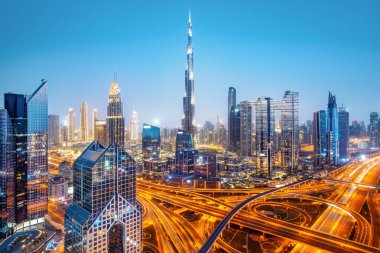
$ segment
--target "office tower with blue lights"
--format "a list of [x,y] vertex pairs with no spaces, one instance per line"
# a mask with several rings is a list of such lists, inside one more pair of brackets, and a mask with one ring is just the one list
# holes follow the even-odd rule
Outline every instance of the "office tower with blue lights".
[[134,161],[122,147],[122,146],[114,142],[107,147],[94,140],[77,159],[74,163],[73,170],[74,183],[73,181],[74,193],[73,202],[66,211],[64,224],[65,230],[65,252],[92,252],[96,253],[109,252],[133,252],[137,253],[142,251],[142,220],[141,207],[136,199],[136,176]]
[[240,104],[237,105],[233,106],[231,106],[229,122],[230,127],[229,134],[230,139],[229,137],[230,147],[229,145],[230,150],[234,152],[238,152],[240,148],[240,139],[241,115],[241,111]]
[[280,106],[281,119],[280,120],[281,137],[280,139],[281,161],[282,167],[288,169],[293,175],[296,171],[298,163],[299,143],[299,93],[292,91],[286,91],[281,101]]
[[370,147],[373,148],[377,148],[379,145],[379,117],[377,112],[371,112],[370,115],[370,122],[368,132],[369,130],[370,143]]
[[342,107],[339,108],[338,117],[339,115],[339,158],[341,163],[343,163],[348,162],[349,158],[349,154],[348,150],[349,146],[349,113],[346,108],[342,106]]
[[[42,80],[42,84],[36,89],[32,95],[25,95],[10,93],[4,94],[4,107],[9,116],[2,115],[3,119],[8,118],[6,121],[10,121],[11,127],[7,123],[7,131],[11,131],[12,135],[12,142],[10,150],[5,151],[5,156],[12,160],[7,166],[13,163],[12,167],[6,167],[1,169],[9,170],[14,176],[14,181],[8,180],[10,186],[8,200],[14,202],[14,218],[8,226],[13,228],[14,231],[24,230],[44,223],[44,216],[47,212],[48,197],[47,195],[48,183],[48,88],[47,81]],[[2,150],[2,157],[4,157],[4,150]]]
[[161,146],[160,128],[155,126],[149,125],[144,123],[143,125],[142,138],[142,148],[143,156],[145,159],[152,158],[160,158]]
[[236,106],[236,89],[233,87],[229,87],[228,94],[228,108],[227,112],[228,118],[228,147],[230,148],[234,145],[230,142],[233,138],[233,136],[232,136],[234,133],[232,128],[231,115],[231,109]]
[[198,150],[193,148],[193,145],[192,138],[191,134],[183,130],[178,130],[176,138],[175,165],[175,173],[181,175],[190,175],[194,173],[195,160],[195,156],[198,155]]
[[255,104],[256,120],[256,146],[257,166],[257,170],[260,175],[264,176],[271,177],[272,173],[272,169],[274,161],[274,148],[275,126],[275,107],[273,99],[269,97],[259,97]]
[[183,107],[182,126],[182,130],[184,130],[191,135],[194,141],[196,128],[195,121],[195,96],[194,85],[193,62],[193,58],[192,35],[192,26],[191,15],[189,12],[188,31],[187,56],[187,64],[185,72],[185,95],[183,98]]
[[123,114],[123,109],[121,93],[118,83],[114,80],[111,84],[108,101],[106,122],[107,124],[107,144],[117,143],[123,147],[124,147],[125,135],[124,128],[125,122]]
[[320,167],[324,165],[326,161],[327,151],[327,118],[326,111],[322,110],[313,113],[313,126],[312,135],[314,150],[314,165],[316,168]]
[[13,133],[12,124],[6,109],[0,109],[0,192],[3,194],[0,194],[0,236],[4,237],[11,233],[10,229],[15,223],[15,179],[14,175],[15,169],[15,157],[13,154],[15,150],[15,143],[13,140]]
[[244,157],[248,157],[252,155],[252,102],[248,101],[242,101],[240,104],[240,147],[239,151],[240,155]]
[[336,96],[334,96],[329,92],[328,104],[327,113],[327,159],[328,163],[333,165],[337,165],[339,161],[339,148],[338,144],[339,140],[339,122],[337,105],[336,100]]

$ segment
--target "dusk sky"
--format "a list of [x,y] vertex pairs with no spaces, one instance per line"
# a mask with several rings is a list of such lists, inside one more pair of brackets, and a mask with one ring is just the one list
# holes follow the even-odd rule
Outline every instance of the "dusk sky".
[[[114,70],[117,69],[124,105],[124,113],[128,121],[134,108],[138,113],[140,122],[152,123],[157,118],[162,126],[179,127],[182,113],[182,98],[184,94],[184,72],[186,65],[186,51],[188,11],[191,6],[193,25],[194,71],[196,101],[195,116],[198,124],[203,124],[207,120],[214,122],[219,113],[225,122],[227,117],[227,88],[232,85],[236,88],[238,101],[255,99],[260,96],[269,96],[279,100],[286,89],[300,92],[300,123],[312,118],[312,112],[327,107],[328,90],[337,96],[338,106],[346,105],[350,113],[350,121],[355,119],[369,121],[369,112],[380,110],[380,1],[333,1],[329,0],[315,1],[296,0],[282,1],[260,0],[234,1],[228,0],[160,1],[156,0],[128,1],[69,0],[63,1],[4,1],[0,2],[0,93],[10,92],[31,94],[38,86],[42,78],[49,80],[49,113],[65,116],[69,107],[75,108],[78,122],[80,101],[88,101],[90,113],[94,107],[99,109],[101,118],[105,118],[108,93]],[[0,103],[3,107],[3,94]]]

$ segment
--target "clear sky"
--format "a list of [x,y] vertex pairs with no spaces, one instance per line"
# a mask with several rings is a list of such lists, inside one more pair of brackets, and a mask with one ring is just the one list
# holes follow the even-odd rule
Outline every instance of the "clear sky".
[[[133,108],[139,113],[140,122],[152,123],[154,119],[159,119],[162,126],[179,127],[182,113],[182,97],[184,93],[184,73],[186,58],[187,24],[189,6],[191,6],[193,21],[194,68],[196,100],[196,121],[203,124],[205,120],[215,121],[216,114],[221,114],[225,122],[227,117],[227,89],[232,84],[237,90],[239,100],[253,100],[260,96],[269,96],[280,99],[286,89],[300,91],[300,122],[312,118],[312,112],[327,107],[328,90],[336,94],[339,106],[343,103],[351,113],[349,118],[368,121],[370,111],[380,111],[380,1],[282,0],[255,0],[239,1],[225,0],[161,1],[157,0],[121,1],[80,0],[12,1],[0,0],[0,93],[11,92],[31,94],[43,78],[49,79],[49,113],[65,115],[69,107],[73,107],[79,116],[80,101],[87,100],[91,111],[95,107],[100,110],[101,118],[105,118],[108,90],[113,77],[113,71],[117,68],[124,104],[124,112],[128,121]],[[3,106],[3,95],[0,102]]]

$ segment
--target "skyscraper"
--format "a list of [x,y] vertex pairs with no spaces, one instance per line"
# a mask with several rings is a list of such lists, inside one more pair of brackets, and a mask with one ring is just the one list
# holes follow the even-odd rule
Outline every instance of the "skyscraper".
[[73,142],[75,139],[75,112],[73,108],[69,108],[67,118],[67,138],[69,142]]
[[15,171],[15,156],[13,155],[15,148],[15,143],[13,140],[13,133],[12,124],[6,109],[0,109],[0,193],[0,233],[2,237],[3,237],[10,233],[9,228],[14,226],[10,224],[15,224],[15,179],[14,175]]
[[107,111],[107,119],[106,117],[107,125],[107,144],[117,143],[124,147],[124,127],[125,121],[123,115],[123,110],[121,94],[119,87],[119,84],[115,81],[111,85],[109,95]]
[[233,106],[231,108],[230,115],[229,113],[230,119],[230,124],[229,122],[230,128],[229,137],[230,145],[230,150],[234,152],[238,152],[240,147],[240,132],[241,122],[240,124],[241,116],[241,112],[240,103],[239,105]]
[[194,141],[196,128],[195,121],[195,97],[194,86],[193,63],[193,58],[192,35],[192,28],[191,15],[189,12],[188,31],[187,56],[187,66],[185,72],[185,95],[183,98],[183,108],[182,125],[182,129],[191,135]]
[[296,170],[298,162],[299,140],[299,93],[292,91],[286,91],[281,102],[280,108],[281,118],[280,122],[281,136],[281,141],[280,146],[282,162],[282,167],[290,170],[290,172],[294,174]]
[[274,146],[275,124],[275,117],[273,99],[269,97],[260,97],[255,104],[256,120],[256,145],[257,167],[258,173],[265,176],[269,177],[272,175],[272,171],[274,156]]
[[73,202],[66,211],[64,224],[65,230],[65,252],[92,252],[96,253],[109,252],[124,252],[137,253],[142,251],[142,217],[141,208],[136,199],[136,178],[135,165],[133,160],[124,150],[120,144],[113,143],[106,147],[102,146],[99,142],[94,141],[87,148],[78,158],[75,162],[73,168],[74,180],[73,184],[74,190]]
[[312,134],[314,150],[314,166],[317,167],[324,165],[327,153],[327,118],[326,111],[322,110],[320,111],[314,112],[313,117],[313,127]]
[[83,142],[84,141],[88,140],[88,105],[86,101],[84,101],[81,103],[80,112],[80,138]]
[[15,205],[15,231],[25,229],[33,225],[39,224],[44,222],[44,216],[47,212],[48,156],[48,108],[47,81],[42,80],[42,83],[32,95],[22,95],[10,93],[6,93],[4,97],[5,108],[8,113],[12,129],[12,134],[13,148],[10,152],[11,158],[14,162],[14,173],[15,177],[14,186],[15,191],[13,196]]
[[130,122],[130,127],[129,125],[130,131],[130,142],[133,144],[137,144],[139,139],[139,124],[138,115],[136,111],[134,111],[133,110],[132,115]]
[[337,105],[336,100],[336,96],[334,96],[329,92],[328,106],[327,111],[327,159],[328,163],[335,165],[337,165],[339,160],[339,148],[338,144],[339,138],[339,126]]
[[107,128],[106,121],[102,120],[96,120],[95,123],[95,133],[94,140],[97,141],[98,141],[103,144],[107,142]]
[[60,128],[59,115],[49,115],[48,118],[48,132],[49,146],[54,146],[59,144],[60,142]]
[[339,118],[339,158],[341,162],[347,162],[349,159],[348,146],[349,148],[349,113],[346,109],[346,108],[342,106],[342,107],[339,108],[339,114],[338,112]]
[[371,112],[370,115],[369,133],[370,139],[370,147],[375,148],[379,146],[378,139],[379,141],[379,126],[378,128],[379,122],[379,117],[377,112]]
[[161,128],[150,125],[144,123],[143,125],[142,138],[142,147],[143,157],[146,158],[160,158],[161,146],[160,129]]
[[231,112],[232,114],[231,108],[236,106],[236,89],[233,87],[229,87],[228,94],[228,108],[227,112],[228,118],[228,148],[233,147],[233,143],[230,141],[235,138],[234,137],[233,135],[236,134],[233,132],[233,128],[231,122]]
[[243,156],[251,156],[252,154],[252,102],[248,101],[242,101],[240,104],[240,155]]
[[93,109],[92,114],[92,126],[91,124],[92,130],[92,136],[93,140],[97,140],[95,138],[95,131],[96,125],[96,121],[99,120],[99,113],[98,109]]

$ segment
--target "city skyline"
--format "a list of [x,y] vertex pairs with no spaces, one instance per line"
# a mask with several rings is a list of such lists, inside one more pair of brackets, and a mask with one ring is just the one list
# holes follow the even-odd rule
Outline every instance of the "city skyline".
[[[301,5],[302,13],[297,15],[289,8],[285,13],[284,4],[256,3],[234,6],[226,4],[213,5],[213,13],[207,9],[213,4],[193,1],[191,5],[196,63],[194,69],[196,84],[197,124],[203,125],[206,120],[215,121],[217,113],[222,116],[223,122],[227,126],[226,95],[231,84],[237,89],[237,101],[254,100],[261,96],[268,96],[279,100],[285,90],[299,91],[300,123],[312,118],[312,112],[327,108],[325,103],[329,90],[337,96],[338,108],[343,104],[350,113],[350,121],[355,120],[369,122],[369,113],[380,111],[380,107],[376,103],[376,93],[371,91],[377,84],[380,77],[376,70],[380,65],[380,37],[376,31],[379,18],[374,11],[377,3],[371,2],[364,6],[350,2],[336,14],[339,4],[333,3],[309,6]],[[141,15],[136,22],[114,6],[98,4],[91,5],[93,13],[87,14],[74,26],[73,30],[64,29],[63,34],[69,37],[60,42],[57,32],[64,22],[65,28],[71,13],[78,19],[81,10],[89,5],[79,4],[72,10],[65,9],[65,14],[57,15],[60,4],[55,4],[50,12],[37,15],[28,9],[26,4],[21,8],[8,4],[1,12],[1,23],[7,27],[4,34],[14,38],[11,42],[1,41],[0,80],[2,93],[9,92],[33,91],[33,84],[30,80],[45,78],[50,82],[50,95],[49,114],[59,114],[61,121],[72,106],[79,115],[79,106],[82,101],[88,101],[90,111],[98,107],[102,120],[106,115],[107,93],[114,69],[118,69],[120,86],[124,103],[124,115],[128,121],[134,109],[140,114],[140,123],[153,123],[157,118],[162,126],[177,127],[181,125],[181,97],[183,93],[183,76],[185,64],[188,3],[172,3],[173,8],[167,8],[169,4],[159,3],[161,12],[149,8],[142,12],[140,4],[126,3],[126,13],[138,10]],[[107,21],[94,21],[102,8],[116,14]],[[157,94],[166,93],[163,103],[148,103]],[[19,15],[26,14],[23,19],[9,24],[9,14]],[[31,15],[37,19],[30,24],[30,31],[24,30],[25,20]],[[357,84],[368,86],[357,95]],[[56,15],[49,25],[44,22],[52,15]],[[23,35],[13,33],[19,29],[24,29]],[[87,26],[89,30],[78,35]],[[42,1],[31,7],[38,8]],[[79,87],[87,92],[78,92]],[[144,100],[135,99],[144,95]],[[90,40],[98,38],[96,43]],[[97,61],[101,56],[105,60]],[[302,20],[305,24],[297,24]]]

